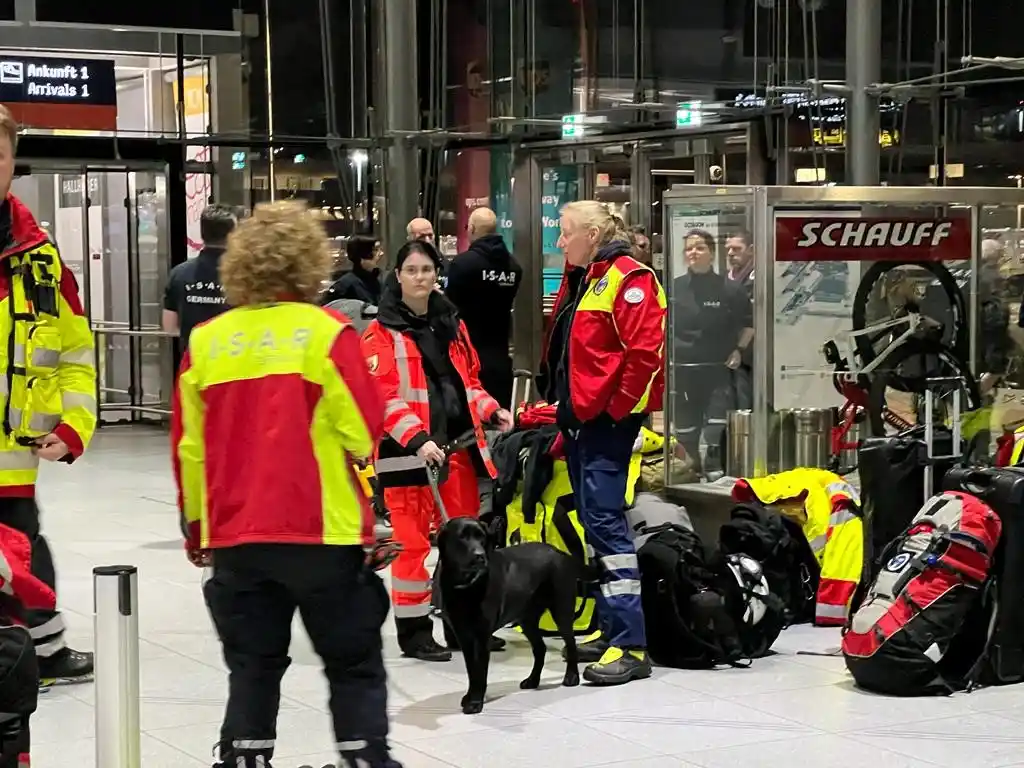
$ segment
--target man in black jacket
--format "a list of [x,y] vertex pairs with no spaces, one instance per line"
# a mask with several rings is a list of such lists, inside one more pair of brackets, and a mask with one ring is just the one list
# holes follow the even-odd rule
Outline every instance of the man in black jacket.
[[182,354],[188,346],[189,337],[194,327],[228,310],[221,288],[219,273],[220,260],[227,246],[228,238],[238,222],[236,208],[221,204],[212,204],[202,211],[200,222],[200,232],[203,242],[203,248],[196,257],[175,266],[170,272],[165,290],[162,318],[162,327],[165,332],[179,334]]
[[504,407],[510,407],[513,381],[512,366],[509,350],[513,304],[522,280],[522,268],[509,251],[501,235],[497,234],[497,217],[489,208],[477,208],[470,214],[469,223],[470,246],[466,251],[456,256],[448,267],[446,295],[454,304],[466,326],[481,363],[480,379],[485,389]]
[[340,299],[352,299],[376,306],[380,304],[381,292],[381,284],[379,263],[382,255],[380,244],[376,238],[365,235],[354,235],[347,241],[346,254],[353,268],[339,277],[321,297],[322,306]]

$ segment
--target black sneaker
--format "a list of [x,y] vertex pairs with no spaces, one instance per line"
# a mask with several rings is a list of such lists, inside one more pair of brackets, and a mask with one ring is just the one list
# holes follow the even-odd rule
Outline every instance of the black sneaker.
[[411,658],[428,662],[447,662],[452,660],[452,652],[447,648],[439,644],[431,637],[422,637],[408,643],[407,647],[402,648],[402,655],[407,658]]
[[[600,660],[608,648],[608,642],[600,630],[599,630],[577,641],[578,660],[582,663],[591,663]],[[563,645],[562,654],[563,661],[566,657],[566,652]]]
[[93,680],[94,666],[94,655],[90,652],[81,652],[65,647],[50,657],[40,657],[38,661],[40,681],[40,687],[74,684],[89,682]]
[[615,647],[609,647],[599,661],[593,663],[586,667],[583,673],[584,680],[596,685],[610,686],[624,684],[633,680],[649,678],[652,674],[652,666],[646,650],[625,650]]

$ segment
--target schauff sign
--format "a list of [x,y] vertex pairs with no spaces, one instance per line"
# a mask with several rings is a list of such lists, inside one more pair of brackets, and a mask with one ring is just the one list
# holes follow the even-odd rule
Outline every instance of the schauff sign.
[[972,243],[970,217],[925,218],[883,217],[846,217],[780,213],[775,219],[776,261],[786,262],[837,261],[961,261],[970,258]]

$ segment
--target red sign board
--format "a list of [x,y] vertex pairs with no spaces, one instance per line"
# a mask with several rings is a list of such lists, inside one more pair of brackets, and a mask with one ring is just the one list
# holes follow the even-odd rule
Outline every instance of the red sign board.
[[778,215],[775,220],[776,262],[830,261],[957,261],[970,259],[972,244],[971,221],[970,217],[922,218],[843,217],[803,214],[799,215]]

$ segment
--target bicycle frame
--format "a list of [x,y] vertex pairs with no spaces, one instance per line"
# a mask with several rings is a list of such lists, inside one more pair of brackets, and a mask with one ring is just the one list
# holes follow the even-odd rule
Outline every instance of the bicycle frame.
[[[909,313],[905,316],[866,327],[862,329],[843,332],[840,337],[846,341],[847,354],[846,360],[851,369],[836,372],[844,382],[853,382],[861,375],[870,375],[889,357],[892,352],[915,334],[923,324],[922,316],[918,313]],[[860,337],[873,334],[906,325],[906,330],[895,339],[877,356],[869,363],[863,367],[857,367],[857,354],[855,340]]]

